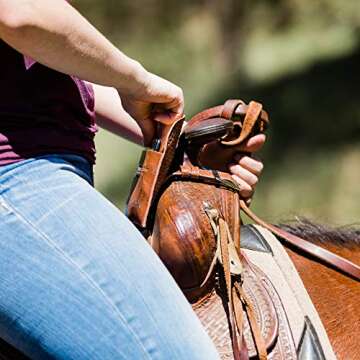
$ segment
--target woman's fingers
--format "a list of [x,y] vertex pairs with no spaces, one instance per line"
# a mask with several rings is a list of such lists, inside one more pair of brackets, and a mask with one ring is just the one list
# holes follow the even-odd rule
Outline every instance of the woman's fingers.
[[240,189],[240,193],[245,199],[251,197],[254,191],[257,184],[263,168],[262,162],[258,160],[245,155],[240,155],[240,154],[235,157],[236,163],[234,163],[229,166],[229,170],[233,178],[238,184]]
[[243,180],[252,187],[255,187],[258,182],[258,176],[251,172],[246,169],[240,165],[230,165],[230,171],[232,175],[234,175]]
[[247,156],[242,154],[239,154],[235,156],[236,165],[245,169],[257,176],[261,176],[260,175],[264,167],[263,163],[259,160],[255,158]]
[[254,191],[254,188],[251,186],[244,180],[236,175],[232,175],[233,179],[235,180],[238,185],[240,189],[240,194],[243,198],[247,199],[247,198],[251,197]]
[[259,151],[265,143],[266,137],[264,134],[258,134],[254,136],[253,136],[246,141],[239,149],[240,152],[246,152],[250,153]]

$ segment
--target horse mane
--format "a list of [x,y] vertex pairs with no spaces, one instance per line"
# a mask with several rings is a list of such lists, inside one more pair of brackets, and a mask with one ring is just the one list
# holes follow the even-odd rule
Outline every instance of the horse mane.
[[292,221],[284,223],[280,223],[278,226],[292,234],[296,235],[313,243],[318,244],[329,244],[344,247],[351,248],[360,246],[360,225],[357,224],[338,227],[333,227],[328,225],[320,224],[306,218],[300,217]]

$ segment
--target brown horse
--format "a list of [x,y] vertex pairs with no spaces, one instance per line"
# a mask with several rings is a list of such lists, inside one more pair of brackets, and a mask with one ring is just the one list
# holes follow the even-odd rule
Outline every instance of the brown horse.
[[[360,283],[356,281],[302,254],[286,245],[286,249],[300,275],[303,282],[319,314],[326,330],[334,350],[339,360],[355,360],[360,359],[360,309],[359,305],[360,299]],[[303,219],[293,224],[281,224],[282,228],[311,242],[321,246],[355,263],[360,265],[360,229],[352,227],[330,228]]]
[[[309,294],[322,320],[334,350],[339,360],[360,360],[360,310],[359,306],[360,296],[360,286],[358,282],[314,260],[287,245],[286,249],[300,275]],[[317,224],[305,219],[292,223],[279,225],[282,229],[323,247],[355,263],[360,265],[360,229],[352,227],[334,229]],[[0,339],[0,360],[23,360],[28,359]]]

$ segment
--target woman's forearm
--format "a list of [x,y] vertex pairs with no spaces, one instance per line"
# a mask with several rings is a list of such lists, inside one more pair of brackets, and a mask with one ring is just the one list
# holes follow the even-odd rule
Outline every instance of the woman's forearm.
[[[101,85],[115,88],[120,94],[124,108],[140,126],[146,146],[150,144],[153,138],[157,122],[172,121],[183,114],[184,106],[184,98],[181,88],[162,78],[148,72],[137,62],[128,57],[115,47],[99,32],[91,25],[72,7],[65,0],[0,0],[0,38],[18,51],[51,68],[70,75],[74,75],[81,79]],[[156,103],[156,111],[153,109]]]
[[11,46],[20,52],[49,67],[64,73],[69,74],[94,83],[114,87],[121,91],[125,91],[129,93],[136,91],[136,87],[143,86],[147,73],[140,64],[126,56],[114,46],[67,2],[63,0],[0,0],[0,37]]
[[103,128],[110,131],[115,134],[127,139],[139,145],[143,145],[143,136],[140,127],[132,117],[123,109],[118,92],[113,88],[93,84],[95,95],[95,102],[96,120],[98,125]]

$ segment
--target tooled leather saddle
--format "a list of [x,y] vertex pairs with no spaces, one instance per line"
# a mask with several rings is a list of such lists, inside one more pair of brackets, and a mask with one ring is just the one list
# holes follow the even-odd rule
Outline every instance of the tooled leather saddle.
[[360,279],[359,267],[315,245],[264,222],[253,213],[240,195],[240,189],[227,170],[227,165],[243,144],[252,135],[264,132],[269,123],[268,115],[259,103],[252,101],[247,104],[240,100],[228,100],[225,104],[204,111],[196,115],[183,127],[184,118],[180,117],[169,124],[159,124],[152,148],[144,151],[128,202],[127,215],[143,233],[169,270],[193,307],[217,347],[222,358],[240,360],[256,357],[260,359],[279,358],[276,354],[287,353],[286,359],[296,358],[296,351],[291,341],[291,335],[285,321],[286,317],[275,303],[281,302],[268,294],[276,294],[276,290],[268,288],[272,281],[263,281],[267,276],[249,261],[240,249],[242,221],[240,215],[241,210],[256,222],[294,246],[309,253],[327,264],[356,279]]

